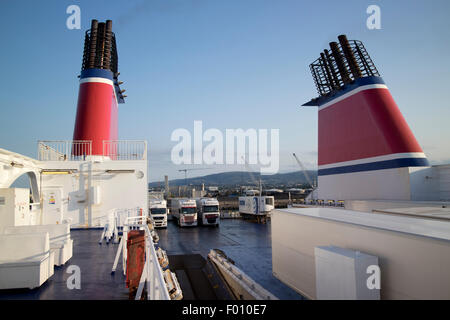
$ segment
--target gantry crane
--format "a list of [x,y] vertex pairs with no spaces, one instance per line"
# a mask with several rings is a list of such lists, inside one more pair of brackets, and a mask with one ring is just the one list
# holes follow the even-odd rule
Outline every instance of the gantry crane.
[[297,154],[293,153],[293,156],[298,164],[301,168],[304,175],[307,181],[313,190],[315,189],[315,185],[311,180],[306,169],[303,165],[302,163],[296,155]]

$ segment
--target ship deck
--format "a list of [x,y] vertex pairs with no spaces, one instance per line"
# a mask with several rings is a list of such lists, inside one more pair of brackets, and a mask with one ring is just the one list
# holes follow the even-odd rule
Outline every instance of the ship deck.
[[[208,227],[180,228],[170,220],[167,229],[157,229],[160,238],[159,245],[166,250],[169,257],[173,256],[199,254],[205,259],[210,249],[219,249],[225,252],[228,257],[235,261],[235,265],[280,299],[303,299],[300,295],[276,279],[272,274],[272,261],[270,223],[260,224],[240,219],[222,219],[220,227]],[[115,275],[110,274],[117,248],[117,244],[99,245],[98,241],[102,230],[94,229],[87,230],[71,230],[71,236],[74,241],[73,256],[63,267],[55,267],[55,274],[45,283],[41,287],[31,290],[27,289],[11,290],[0,290],[0,299],[62,300],[77,299],[89,300],[94,299],[104,299],[113,300],[128,299],[128,290],[125,286],[125,278],[122,273],[122,268],[120,262]],[[80,267],[81,273],[81,289],[75,289],[69,290],[66,283],[71,274],[66,272],[69,265],[76,265]]]

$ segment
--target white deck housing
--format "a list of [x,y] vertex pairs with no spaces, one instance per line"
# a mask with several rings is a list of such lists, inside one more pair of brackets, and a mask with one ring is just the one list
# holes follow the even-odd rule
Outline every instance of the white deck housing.
[[450,222],[432,219],[383,214],[359,212],[342,209],[322,208],[292,208],[272,211],[272,259],[274,276],[301,294],[311,299],[317,299],[316,284],[316,273],[314,255],[314,249],[319,246],[334,246],[363,252],[378,257],[381,271],[381,299],[450,299],[450,238]]
[[50,249],[54,254],[54,265],[59,266],[64,264],[72,257],[73,253],[73,241],[70,237],[70,224],[55,224],[53,225],[36,225],[13,227],[6,227],[2,230],[0,230],[0,234],[2,233],[6,235],[35,234],[33,233],[44,233],[48,232],[49,236],[50,245]]
[[322,300],[379,300],[379,289],[371,285],[370,289],[367,285],[367,269],[373,267],[378,267],[378,258],[358,251],[330,246],[315,247],[314,253],[315,257],[316,287],[317,299]]
[[31,234],[0,235],[0,289],[30,288],[31,289],[41,286],[45,281],[53,275],[54,271],[54,255],[50,250],[50,242],[48,233],[35,233]]

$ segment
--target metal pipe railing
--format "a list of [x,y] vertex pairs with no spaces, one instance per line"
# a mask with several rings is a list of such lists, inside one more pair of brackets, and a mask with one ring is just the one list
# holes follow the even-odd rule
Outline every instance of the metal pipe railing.
[[38,160],[43,161],[66,161],[85,160],[87,156],[91,156],[92,152],[92,142],[87,140],[59,140],[55,141],[41,140],[38,143]]
[[[163,272],[159,263],[153,241],[153,237],[149,228],[145,220],[140,216],[135,217],[128,217],[127,222],[124,226],[124,231],[122,241],[126,248],[126,243],[128,231],[133,230],[145,230],[145,242],[146,258],[139,285],[135,299],[139,300],[142,294],[145,285],[147,288],[147,300],[171,300],[164,278]],[[122,256],[126,257],[126,250]],[[125,259],[124,267],[126,264],[126,258]]]
[[147,142],[143,140],[103,140],[103,155],[113,160],[145,160],[147,157]]
[[320,57],[310,64],[310,68],[316,88],[320,96],[324,96],[340,89],[347,84],[351,83],[359,78],[373,76],[380,76],[378,71],[363,44],[361,41],[353,40],[348,40],[344,34],[338,37],[340,43],[334,42],[330,43],[331,52],[325,49],[323,53],[320,53]]
[[[38,143],[38,160],[43,161],[85,161],[90,159],[88,157],[92,156],[92,141],[88,140],[57,140],[53,141],[45,140],[40,140]],[[111,160],[147,160],[147,142],[143,140],[103,140],[103,156],[107,157]]]
[[349,76],[349,73],[347,69],[340,49],[337,43],[335,42],[330,42],[329,44],[334,58],[340,74],[344,84],[347,84],[351,82],[351,80]]
[[115,77],[117,77],[117,72],[118,60],[116,43],[114,34],[112,31],[112,21],[108,20],[105,22],[99,22],[95,19],[91,21],[91,29],[85,32],[85,37],[84,50],[83,55],[82,70],[94,68],[104,69],[112,71]]
[[340,87],[339,78],[336,72],[335,67],[333,63],[333,61],[329,52],[326,48],[324,51],[326,62],[331,72],[333,81],[332,87],[335,89],[337,89]]
[[352,50],[346,36],[344,35],[343,35],[338,36],[338,37],[342,50],[347,61],[351,72],[353,76],[353,79],[357,79],[362,77],[362,73],[356,60]]

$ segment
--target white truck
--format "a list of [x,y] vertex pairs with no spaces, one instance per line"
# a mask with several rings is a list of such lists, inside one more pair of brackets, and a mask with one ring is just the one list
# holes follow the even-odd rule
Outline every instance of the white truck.
[[241,215],[265,216],[271,212],[274,208],[274,196],[243,196],[239,198],[239,211]]
[[177,222],[180,227],[185,226],[197,226],[197,212],[196,201],[193,199],[185,199],[182,198],[178,199],[171,199],[171,207],[170,209],[173,216],[177,221]]
[[196,201],[198,217],[199,222],[203,225],[213,225],[217,227],[219,226],[220,220],[219,203],[216,198],[197,198]]
[[167,204],[166,200],[160,200],[153,199],[149,200],[149,214],[150,212],[152,219],[153,217],[154,224],[156,228],[166,228],[167,226],[167,222],[168,218],[167,213]]

